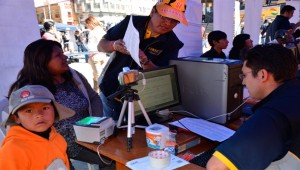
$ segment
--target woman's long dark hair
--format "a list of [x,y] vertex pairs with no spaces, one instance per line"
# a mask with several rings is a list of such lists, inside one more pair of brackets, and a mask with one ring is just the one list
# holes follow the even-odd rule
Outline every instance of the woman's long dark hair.
[[[56,91],[52,76],[48,69],[48,65],[51,59],[54,47],[57,47],[62,48],[61,44],[55,41],[49,40],[40,39],[38,40],[33,42],[29,44],[26,48],[24,52],[23,67],[19,72],[17,78],[17,79],[11,86],[8,93],[8,96],[15,90],[20,88],[26,85],[42,85],[46,87],[54,94]],[[72,79],[72,75],[70,71],[67,72],[63,74],[64,79],[67,81]]]
[[245,47],[245,41],[248,39],[250,39],[250,35],[248,34],[240,34],[236,36],[233,41],[233,46],[229,53],[229,59],[239,59],[243,60],[246,50],[247,51],[249,50],[246,48]]

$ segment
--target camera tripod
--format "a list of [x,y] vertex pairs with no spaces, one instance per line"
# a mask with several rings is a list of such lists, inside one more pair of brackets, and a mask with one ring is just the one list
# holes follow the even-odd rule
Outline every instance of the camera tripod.
[[[136,89],[132,89],[129,87],[125,90],[124,101],[119,118],[117,124],[117,128],[122,128],[127,127],[127,150],[129,151],[132,147],[132,136],[135,132],[135,127],[141,128],[145,128],[145,126],[137,125],[135,125],[134,105],[134,101],[137,101],[142,112],[146,120],[149,125],[153,125],[152,124],[138,95],[138,91]],[[127,105],[128,103],[128,111],[127,126],[121,126],[121,121],[122,123],[123,118]]]

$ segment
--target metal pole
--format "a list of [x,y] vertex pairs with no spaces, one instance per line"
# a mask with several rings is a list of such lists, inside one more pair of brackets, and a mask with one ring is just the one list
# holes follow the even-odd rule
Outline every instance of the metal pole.
[[46,18],[46,14],[44,6],[43,8],[43,12],[44,16],[43,21],[44,22]]
[[207,0],[205,0],[205,22],[207,23],[208,22],[207,19]]
[[48,4],[48,6],[49,18],[51,21],[51,10],[50,5],[51,5],[49,1],[50,1],[52,0],[47,0]]

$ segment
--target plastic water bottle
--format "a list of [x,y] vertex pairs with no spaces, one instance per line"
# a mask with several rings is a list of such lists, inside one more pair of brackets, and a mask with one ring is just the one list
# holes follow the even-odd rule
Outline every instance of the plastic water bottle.
[[175,132],[169,132],[168,138],[166,144],[165,148],[164,150],[174,155],[178,154],[177,153],[177,149],[176,136],[177,133]]

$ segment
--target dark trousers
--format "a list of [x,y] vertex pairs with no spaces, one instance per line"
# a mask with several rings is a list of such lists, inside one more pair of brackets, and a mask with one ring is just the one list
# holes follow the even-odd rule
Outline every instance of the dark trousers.
[[[102,162],[99,157],[97,153],[88,149],[84,149],[86,148],[82,149],[79,153],[78,156],[71,158],[72,159],[80,161],[85,162],[92,164],[97,164],[99,165],[99,169],[100,169],[106,166],[110,166],[111,165],[107,165]],[[104,160],[106,162],[110,162],[112,161],[108,158],[102,155],[101,156]],[[75,170],[74,166],[72,164],[70,160],[70,168],[71,170]]]

